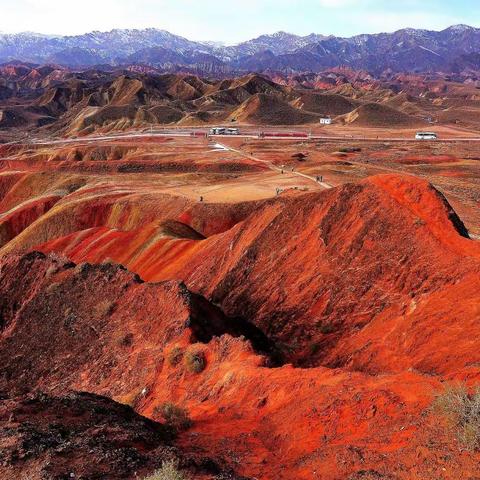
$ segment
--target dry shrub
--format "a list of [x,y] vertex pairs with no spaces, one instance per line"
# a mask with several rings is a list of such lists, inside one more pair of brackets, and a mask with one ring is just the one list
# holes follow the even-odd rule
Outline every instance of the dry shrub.
[[443,416],[447,421],[448,426],[455,434],[461,445],[467,450],[472,451],[477,450],[480,446],[480,386],[471,394],[465,385],[460,384],[458,385],[450,385],[445,388],[444,392],[438,395],[433,402],[432,409],[434,413]]
[[171,428],[172,431],[176,434],[187,430],[192,427],[193,423],[189,416],[188,412],[184,409],[175,404],[170,402],[166,402],[159,407],[154,408],[154,416],[160,416],[164,419],[166,426]]
[[58,274],[59,269],[58,265],[54,264],[49,267],[48,268],[45,273],[45,276],[48,277],[55,275],[57,272]]
[[168,354],[167,359],[169,364],[173,367],[177,366],[181,361],[183,357],[183,352],[181,348],[177,346],[176,346],[172,348]]
[[338,151],[342,153],[357,153],[362,151],[362,149],[358,147],[343,147],[338,149]]
[[202,351],[191,351],[186,353],[185,360],[185,364],[187,369],[192,373],[200,373],[204,370],[206,366],[206,362],[205,353]]
[[95,312],[97,317],[99,317],[110,316],[113,312],[115,308],[115,302],[114,302],[106,300],[103,301],[98,303],[95,307]]
[[61,283],[59,282],[53,282],[46,288],[46,292],[49,294],[53,294],[57,289],[58,288],[60,287]]
[[178,462],[173,460],[171,460],[162,462],[162,467],[151,475],[143,479],[145,480],[190,480],[190,477],[178,470]]

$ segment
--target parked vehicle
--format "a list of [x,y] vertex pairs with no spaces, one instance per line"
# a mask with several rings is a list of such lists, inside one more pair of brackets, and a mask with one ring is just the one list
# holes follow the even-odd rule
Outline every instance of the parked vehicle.
[[210,129],[209,134],[212,135],[239,135],[240,133],[239,129],[237,128],[214,127]]
[[210,135],[225,135],[226,133],[226,128],[220,127],[214,127],[210,129]]
[[415,137],[417,141],[418,140],[437,140],[438,138],[437,134],[432,132],[417,132]]

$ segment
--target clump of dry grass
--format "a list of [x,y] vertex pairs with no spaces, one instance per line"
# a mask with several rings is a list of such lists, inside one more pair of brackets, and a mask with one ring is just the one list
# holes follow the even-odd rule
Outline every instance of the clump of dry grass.
[[186,353],[185,360],[185,364],[187,369],[192,373],[201,373],[206,367],[206,360],[205,353],[200,350],[198,351],[191,351]]
[[175,404],[170,402],[166,402],[160,406],[155,408],[154,413],[155,416],[161,416],[165,422],[166,426],[170,427],[174,434],[178,434],[179,433],[187,430],[192,427],[193,423],[187,411]]
[[145,480],[190,480],[190,477],[178,469],[178,462],[171,460],[162,462],[162,467],[151,475],[143,479]]
[[95,307],[95,312],[98,318],[99,317],[110,316],[113,312],[115,308],[115,302],[114,302],[106,300],[99,302]]
[[440,394],[435,399],[432,406],[432,411],[436,414],[443,416],[446,420],[449,428],[454,432],[460,444],[467,450],[472,451],[477,450],[480,446],[480,386],[471,394],[465,385],[459,384],[457,385],[450,385]]
[[183,357],[183,350],[178,346],[174,346],[170,351],[167,356],[168,363],[173,367],[177,366],[181,361]]
[[53,294],[57,289],[58,288],[59,288],[61,284],[58,282],[53,282],[46,288],[46,292],[49,294]]

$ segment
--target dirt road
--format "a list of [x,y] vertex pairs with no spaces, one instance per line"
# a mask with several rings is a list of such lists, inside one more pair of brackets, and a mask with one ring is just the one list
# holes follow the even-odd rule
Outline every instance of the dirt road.
[[[281,168],[266,160],[263,160],[259,158],[249,154],[241,150],[230,147],[223,144],[218,144],[226,150],[233,152],[251,160],[265,165],[272,170],[279,173],[282,173],[286,170]],[[297,171],[293,169],[294,170],[288,170],[288,173],[302,177],[314,182],[316,186],[320,186],[326,189],[334,188],[333,186],[325,182],[318,181],[316,177],[305,174]]]

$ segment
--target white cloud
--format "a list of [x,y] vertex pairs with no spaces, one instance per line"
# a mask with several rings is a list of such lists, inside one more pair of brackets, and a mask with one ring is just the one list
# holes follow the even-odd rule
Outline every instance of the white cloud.
[[322,7],[331,8],[344,8],[344,7],[353,5],[356,3],[355,0],[318,0],[318,2]]

